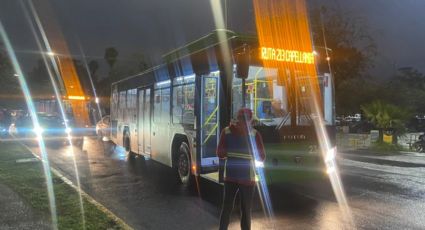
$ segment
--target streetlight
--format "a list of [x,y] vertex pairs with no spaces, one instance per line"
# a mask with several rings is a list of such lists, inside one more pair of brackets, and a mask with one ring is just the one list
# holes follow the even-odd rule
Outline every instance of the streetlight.
[[314,49],[318,48],[323,49],[326,51],[326,60],[329,62],[331,58],[330,59],[329,52],[333,52],[331,51],[333,50],[327,47],[319,46],[313,46],[313,53],[316,57],[317,56],[320,54]]

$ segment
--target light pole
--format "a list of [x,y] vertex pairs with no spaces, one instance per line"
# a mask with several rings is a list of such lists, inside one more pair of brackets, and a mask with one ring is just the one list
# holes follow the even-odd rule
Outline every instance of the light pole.
[[335,81],[334,76],[332,72],[332,67],[331,69],[330,61],[331,59],[329,54],[333,51],[329,48],[325,46],[313,46],[313,52],[315,56],[319,56],[319,54],[316,50],[316,48],[323,49],[325,50],[326,55],[326,59],[328,67],[329,75],[331,76],[332,92],[331,96],[332,104],[332,110],[333,116],[332,114],[332,119],[331,123],[334,124],[335,124],[336,117],[335,98]]

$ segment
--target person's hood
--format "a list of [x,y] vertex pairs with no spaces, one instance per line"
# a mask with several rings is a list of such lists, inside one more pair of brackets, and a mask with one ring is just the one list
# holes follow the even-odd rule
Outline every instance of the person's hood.
[[238,121],[234,122],[232,122],[229,127],[232,133],[238,134],[241,135],[245,135],[249,132],[247,132],[248,128],[246,123]]

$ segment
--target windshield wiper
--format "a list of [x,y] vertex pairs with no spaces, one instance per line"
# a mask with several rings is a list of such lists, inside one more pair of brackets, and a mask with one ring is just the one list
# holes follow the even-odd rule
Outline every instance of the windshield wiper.
[[289,120],[290,116],[290,112],[288,112],[283,118],[281,122],[276,126],[275,130],[280,130],[287,121]]

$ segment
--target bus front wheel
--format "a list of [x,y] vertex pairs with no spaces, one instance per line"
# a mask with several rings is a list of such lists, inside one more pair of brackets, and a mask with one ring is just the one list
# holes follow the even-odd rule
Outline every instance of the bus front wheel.
[[191,170],[190,152],[189,148],[186,142],[182,142],[179,148],[178,153],[176,159],[176,167],[178,176],[181,183],[185,186],[189,186],[191,181],[191,177],[190,168]]

